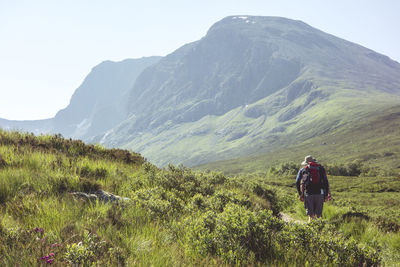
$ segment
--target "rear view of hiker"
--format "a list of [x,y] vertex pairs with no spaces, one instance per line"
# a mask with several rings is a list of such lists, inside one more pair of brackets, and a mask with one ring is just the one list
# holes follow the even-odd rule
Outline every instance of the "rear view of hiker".
[[304,202],[306,212],[309,217],[309,222],[316,217],[318,218],[322,216],[323,205],[324,201],[327,201],[331,199],[331,195],[330,191],[329,184],[324,167],[319,164],[311,155],[305,157],[305,161],[301,163],[305,166],[299,170],[296,180],[296,185],[300,200]]

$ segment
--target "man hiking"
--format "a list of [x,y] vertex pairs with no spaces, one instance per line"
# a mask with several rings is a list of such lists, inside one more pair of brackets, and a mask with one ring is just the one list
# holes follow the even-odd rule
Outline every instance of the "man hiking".
[[299,196],[300,201],[303,201],[306,211],[306,213],[309,217],[309,222],[316,217],[318,218],[322,216],[323,205],[324,201],[328,201],[331,199],[331,195],[330,191],[329,184],[324,167],[319,164],[311,155],[305,157],[305,161],[301,164],[305,166],[299,170],[296,180],[296,185]]

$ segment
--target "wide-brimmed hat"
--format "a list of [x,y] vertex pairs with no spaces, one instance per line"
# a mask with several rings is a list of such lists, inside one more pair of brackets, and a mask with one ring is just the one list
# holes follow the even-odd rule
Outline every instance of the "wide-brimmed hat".
[[309,156],[306,156],[304,161],[300,164],[305,165],[306,165],[310,162],[316,162],[316,158],[315,160],[311,155],[307,155]]

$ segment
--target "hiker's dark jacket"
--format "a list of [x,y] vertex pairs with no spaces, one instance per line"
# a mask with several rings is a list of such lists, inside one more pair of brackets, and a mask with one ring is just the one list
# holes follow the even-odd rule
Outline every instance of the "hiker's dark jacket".
[[[322,194],[321,189],[323,189],[323,192],[324,196],[327,196],[329,191],[329,182],[327,178],[326,172],[323,166],[322,166],[318,164],[320,168],[320,181],[318,186],[310,188],[306,188],[305,193],[307,195]],[[301,184],[301,180],[305,171],[306,166],[302,168],[301,168],[298,173],[296,179],[296,184],[297,190],[299,195],[301,195],[300,184]]]

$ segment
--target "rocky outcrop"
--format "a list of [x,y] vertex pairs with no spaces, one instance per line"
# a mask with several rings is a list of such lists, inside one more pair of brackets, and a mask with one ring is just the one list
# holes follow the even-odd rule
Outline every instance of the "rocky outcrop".
[[93,192],[88,193],[82,192],[75,192],[69,193],[75,198],[82,199],[88,202],[93,202],[112,203],[116,203],[130,201],[130,199],[128,198],[115,195],[102,190],[98,190]]

